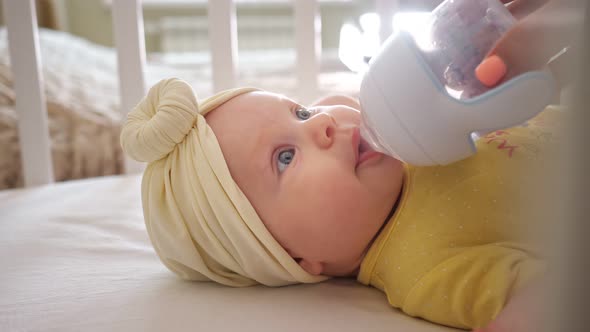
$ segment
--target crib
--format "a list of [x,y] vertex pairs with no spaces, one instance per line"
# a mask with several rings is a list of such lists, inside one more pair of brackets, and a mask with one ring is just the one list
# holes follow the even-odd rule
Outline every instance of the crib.
[[[229,288],[211,283],[181,282],[161,264],[151,246],[143,225],[140,191],[142,165],[125,159],[125,175],[113,176],[55,183],[51,157],[46,104],[43,90],[34,0],[3,0],[15,85],[19,135],[21,147],[25,188],[0,191],[0,329],[4,331],[157,331],[167,330],[190,331],[397,331],[419,332],[456,330],[410,317],[391,307],[380,291],[357,284],[354,280],[337,279],[318,284],[292,286],[272,289],[261,286],[238,289]],[[126,113],[146,94],[146,88],[142,7],[141,0],[113,0],[112,4],[121,104],[120,111]],[[208,7],[213,91],[236,87],[236,61],[237,39],[235,20],[235,3],[231,0],[209,0]],[[317,97],[320,46],[318,38],[319,0],[293,0],[295,23],[296,75],[300,97],[306,101]],[[385,21],[397,9],[398,1],[376,0],[375,10]],[[386,24],[379,33],[382,40],[392,32]]]
[[[43,89],[34,0],[4,0],[4,7],[15,88],[25,188],[0,191],[0,266],[0,331],[160,331],[164,330],[193,331],[298,331],[302,330],[347,331],[369,330],[438,331],[453,330],[409,317],[390,307],[381,292],[359,285],[353,280],[333,280],[319,284],[277,288],[256,287],[233,289],[209,283],[181,282],[160,263],[149,242],[143,223],[140,194],[140,171],[144,165],[125,160],[125,175],[103,177],[56,183],[53,175],[46,104]],[[114,0],[112,5],[122,113],[129,110],[146,94],[145,61],[141,2],[137,0]],[[211,36],[212,84],[214,92],[236,86],[236,48],[235,3],[230,0],[208,1],[209,28]],[[296,77],[302,98],[313,99],[317,88],[319,43],[318,38],[318,0],[293,1],[295,19]],[[393,2],[377,1],[384,14]]]

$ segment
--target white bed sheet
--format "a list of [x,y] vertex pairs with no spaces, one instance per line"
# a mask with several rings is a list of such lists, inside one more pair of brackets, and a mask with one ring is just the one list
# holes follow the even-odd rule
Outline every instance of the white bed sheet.
[[314,285],[302,285],[280,288],[253,287],[242,289],[229,288],[211,283],[185,282],[178,279],[164,268],[150,245],[143,224],[139,192],[140,176],[116,176],[106,178],[74,181],[36,188],[0,191],[0,331],[278,331],[456,331],[403,315],[389,306],[382,292],[357,284],[351,280],[334,280]]

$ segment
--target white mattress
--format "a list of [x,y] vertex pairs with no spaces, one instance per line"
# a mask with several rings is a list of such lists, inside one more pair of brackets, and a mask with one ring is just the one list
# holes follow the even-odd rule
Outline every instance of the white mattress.
[[314,285],[303,285],[280,288],[253,287],[242,289],[229,288],[211,283],[185,282],[178,279],[160,263],[149,243],[144,227],[139,196],[140,179],[137,175],[75,181],[31,189],[0,191],[0,331],[9,331],[272,331],[455,331],[406,316],[389,306],[384,295],[380,291],[357,284],[352,280],[334,280]]

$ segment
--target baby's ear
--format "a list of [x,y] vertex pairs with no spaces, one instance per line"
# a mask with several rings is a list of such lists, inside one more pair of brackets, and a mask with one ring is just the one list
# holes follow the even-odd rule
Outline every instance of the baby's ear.
[[324,269],[323,263],[304,259],[296,259],[296,260],[301,267],[310,274],[313,275],[321,275]]

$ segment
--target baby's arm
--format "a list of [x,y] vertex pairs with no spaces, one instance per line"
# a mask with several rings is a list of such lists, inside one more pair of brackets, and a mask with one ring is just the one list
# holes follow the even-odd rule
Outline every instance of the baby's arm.
[[[436,323],[460,328],[469,329],[488,327],[490,323],[500,316],[507,304],[509,304],[513,295],[520,294],[520,290],[525,288],[529,281],[542,274],[545,269],[545,263],[533,257],[515,243],[491,243],[477,246],[442,250],[455,253],[437,264],[425,274],[421,275],[408,293],[400,295],[399,304],[402,310],[412,316],[421,317]],[[388,296],[395,297],[396,293],[389,293],[396,287],[387,290]]]
[[360,110],[360,106],[359,102],[355,99],[351,97],[343,95],[332,95],[323,97],[315,101],[311,106],[322,106],[343,105],[348,106],[357,110]]

